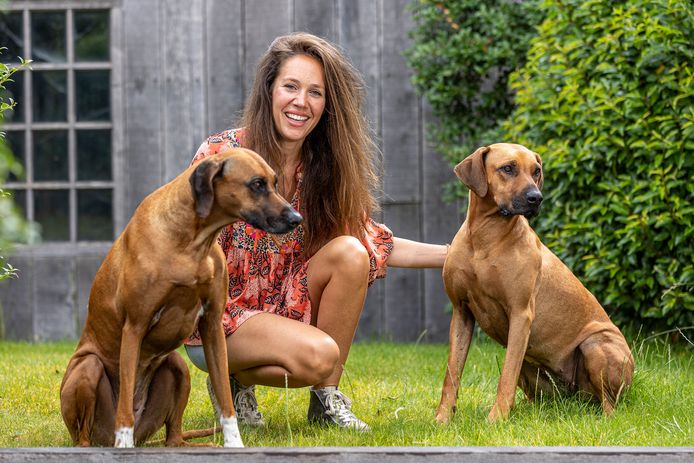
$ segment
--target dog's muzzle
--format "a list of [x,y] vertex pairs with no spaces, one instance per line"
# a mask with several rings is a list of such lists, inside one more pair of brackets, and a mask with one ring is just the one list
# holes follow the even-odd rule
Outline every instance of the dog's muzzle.
[[294,229],[303,221],[303,217],[294,209],[290,207],[284,207],[279,214],[275,214],[259,211],[255,211],[247,214],[242,218],[254,227],[258,228],[270,233],[279,234],[284,234]]
[[543,199],[543,196],[539,189],[532,187],[527,189],[522,193],[514,197],[511,202],[510,206],[500,206],[500,212],[503,216],[522,215],[527,218],[531,218],[537,216],[539,213]]

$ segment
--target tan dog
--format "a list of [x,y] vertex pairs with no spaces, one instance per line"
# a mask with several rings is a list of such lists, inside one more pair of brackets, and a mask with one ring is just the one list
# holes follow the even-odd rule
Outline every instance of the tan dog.
[[80,341],[68,365],[61,387],[61,412],[75,445],[130,447],[145,440],[165,424],[167,446],[182,445],[182,418],[190,390],[189,372],[183,359],[175,350],[199,326],[214,392],[219,402],[225,447],[242,447],[231,396],[225,340],[221,322],[226,300],[228,280],[224,253],[217,242],[218,232],[227,224],[242,219],[271,233],[287,233],[301,222],[301,217],[276,191],[276,174],[262,158],[250,150],[235,149],[204,159],[144,199],[106,257],[95,277],[90,295],[87,319]]
[[515,400],[517,384],[531,400],[541,393],[552,395],[556,390],[555,384],[570,392],[585,391],[600,401],[605,414],[609,415],[623,390],[631,383],[634,365],[630,350],[621,332],[611,321],[596,299],[549,249],[543,245],[525,218],[538,214],[542,198],[541,189],[543,180],[541,159],[537,154],[520,145],[500,143],[478,149],[454,168],[455,173],[470,190],[467,218],[454,239],[444,266],[443,275],[446,291],[454,307],[450,330],[450,349],[447,370],[436,420],[441,423],[448,422],[454,412],[461,374],[466,360],[475,322],[493,339],[507,348],[495,402],[487,419],[492,422],[507,418]]

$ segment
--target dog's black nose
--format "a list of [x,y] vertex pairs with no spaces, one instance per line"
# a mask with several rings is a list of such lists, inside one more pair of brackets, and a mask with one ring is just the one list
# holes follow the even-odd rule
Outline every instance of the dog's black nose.
[[531,190],[533,191],[529,191],[526,195],[526,199],[529,204],[538,204],[538,205],[542,202],[543,198],[542,193],[538,190]]
[[303,220],[303,218],[297,211],[292,208],[286,208],[282,213],[283,218],[290,227],[293,228],[299,225]]

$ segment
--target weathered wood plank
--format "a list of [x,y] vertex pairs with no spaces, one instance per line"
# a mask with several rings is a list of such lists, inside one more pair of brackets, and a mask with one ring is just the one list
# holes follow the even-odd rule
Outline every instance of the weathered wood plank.
[[380,73],[379,69],[381,0],[344,0],[337,3],[337,32],[339,43],[354,66],[360,71],[365,82],[367,97],[366,101],[367,115],[376,134],[380,137],[380,122],[379,118],[380,106]]
[[163,120],[162,128],[164,139],[164,177],[161,182],[167,182],[176,176],[188,166],[196,149],[206,134],[207,128],[206,120],[204,74],[205,76],[205,37],[203,27],[204,0],[168,0],[161,3],[163,62],[160,70],[163,82]]
[[124,175],[126,196],[124,216],[129,217],[142,199],[160,185],[163,179],[163,137],[161,112],[163,107],[162,86],[160,71],[162,63],[160,33],[161,23],[159,1],[125,1],[123,7],[124,89],[123,102],[125,124],[124,133]]
[[76,290],[73,278],[75,271],[75,258],[71,256],[36,256],[34,260],[34,287],[35,297],[34,340],[39,341],[52,341],[66,339],[74,339],[77,334],[75,303]]
[[[423,274],[421,269],[390,268],[386,279],[385,310],[385,337],[394,341],[404,342],[416,340],[423,331],[422,320],[422,292]],[[418,224],[421,219],[418,205],[385,205],[384,210],[384,216],[386,223],[398,237],[420,241],[422,239],[413,224]]]
[[[458,202],[446,203],[443,199],[443,188],[446,183],[457,181],[451,167],[433,147],[425,135],[421,141],[423,160],[422,164],[423,196],[422,210],[423,214],[422,230],[424,242],[440,244],[450,243],[462,222],[460,215]],[[444,311],[449,302],[445,292],[440,269],[429,269],[425,271],[424,308],[424,325],[427,332],[426,341],[447,342],[450,320],[450,314]],[[423,103],[423,116],[422,127],[435,123],[429,105]]]
[[18,277],[0,282],[0,308],[2,312],[2,319],[4,332],[0,334],[4,339],[13,340],[34,340],[34,300],[33,281],[35,277],[34,271],[33,260],[30,256],[13,256],[7,259],[11,265],[18,269]]
[[84,461],[104,463],[123,463],[147,461],[154,463],[226,463],[230,461],[257,462],[267,463],[278,462],[350,463],[354,462],[375,463],[405,462],[448,463],[458,461],[469,463],[636,463],[689,463],[694,457],[694,447],[488,447],[347,447],[255,448],[233,449],[191,447],[158,449],[152,448],[123,449],[103,448],[58,448],[0,449],[0,462],[32,462],[59,463],[77,461]]
[[[381,79],[380,78],[382,104],[381,113],[383,149],[385,164],[384,187],[388,200],[396,202],[418,203],[421,199],[419,123],[420,119],[419,108],[419,101],[409,80],[411,73],[402,54],[411,44],[406,32],[411,26],[411,15],[405,11],[408,0],[390,0],[383,9],[383,33]],[[419,227],[419,223],[412,223],[412,227]]]
[[277,37],[289,33],[291,29],[291,17],[290,2],[283,0],[265,0],[261,1],[245,1],[245,60],[244,71],[246,88],[250,90],[255,75],[256,65],[271,43]]
[[[208,120],[205,136],[218,132],[227,128],[235,127],[242,111],[247,90],[245,86],[246,78],[244,74],[244,22],[241,0],[208,0],[206,18],[207,74],[206,78],[207,86],[206,96]],[[198,144],[204,140],[200,139]]]
[[334,0],[294,0],[293,23],[293,30],[298,31],[308,32],[334,42],[337,40],[335,17],[335,4]]

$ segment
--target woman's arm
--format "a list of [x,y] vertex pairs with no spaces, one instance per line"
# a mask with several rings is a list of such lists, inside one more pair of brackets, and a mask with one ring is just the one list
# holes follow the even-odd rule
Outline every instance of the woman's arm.
[[440,245],[424,243],[395,237],[393,237],[393,249],[387,261],[387,265],[393,267],[418,268],[439,268],[443,266],[448,250],[448,245]]

